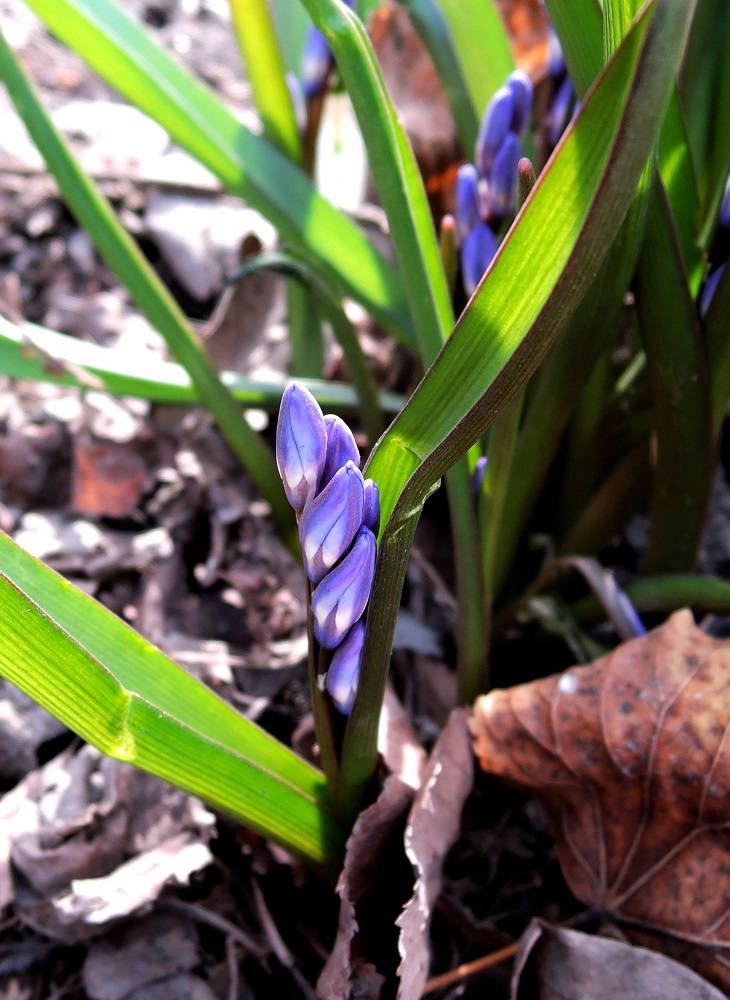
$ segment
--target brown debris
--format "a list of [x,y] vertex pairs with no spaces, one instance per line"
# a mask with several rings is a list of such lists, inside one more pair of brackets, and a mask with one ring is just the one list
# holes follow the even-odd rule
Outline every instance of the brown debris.
[[[550,925],[536,919],[528,928],[522,937],[516,959],[512,987],[512,1000],[573,1000],[614,1000],[618,997],[629,997],[638,1000],[721,1000],[723,994],[686,967],[661,954],[623,942]],[[535,979],[538,985],[536,994],[534,988]]]
[[103,756],[93,748],[85,745],[79,752],[66,751],[39,770],[33,771],[0,801],[0,908],[13,901],[26,923],[50,937],[70,943],[87,939],[110,922],[148,906],[168,882],[184,883],[191,873],[205,867],[212,858],[207,844],[212,832],[213,818],[194,798],[130,766]]
[[337,892],[341,900],[338,930],[335,942],[317,984],[317,996],[322,1000],[356,997],[360,1000],[378,1000],[385,979],[363,953],[358,936],[361,930],[357,909],[376,889],[380,871],[388,870],[382,859],[402,826],[414,792],[394,775],[389,775],[376,801],[359,815],[348,842],[344,866],[337,885]]
[[401,931],[399,942],[401,961],[398,971],[400,977],[399,1000],[420,1000],[429,970],[429,933],[431,917],[442,886],[441,871],[444,857],[459,834],[463,804],[472,787],[473,770],[467,723],[469,713],[467,709],[456,709],[452,713],[431,754],[423,783],[410,811],[404,838],[406,852],[417,874],[414,892],[397,921]]
[[727,990],[730,986],[730,872],[726,861],[730,845],[730,740],[730,643],[713,639],[696,628],[689,611],[682,611],[648,635],[626,643],[591,665],[504,691],[495,691],[478,700],[472,724],[476,752],[484,769],[537,792],[550,814],[560,863],[571,890],[583,903],[600,908],[624,923],[631,936],[638,930],[657,947],[688,962],[704,976]]

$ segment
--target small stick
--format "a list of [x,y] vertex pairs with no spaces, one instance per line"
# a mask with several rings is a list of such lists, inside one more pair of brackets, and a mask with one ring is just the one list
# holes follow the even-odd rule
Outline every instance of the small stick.
[[452,970],[434,977],[427,981],[424,987],[423,996],[440,988],[452,985],[470,977],[485,969],[514,957],[519,947],[519,942],[515,942],[494,952],[468,963],[463,964]]

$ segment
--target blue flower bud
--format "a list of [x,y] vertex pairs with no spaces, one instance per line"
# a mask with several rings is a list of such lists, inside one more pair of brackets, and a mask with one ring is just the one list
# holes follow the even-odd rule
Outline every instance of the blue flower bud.
[[299,522],[299,533],[306,575],[313,583],[318,584],[347,551],[362,523],[364,503],[364,483],[362,475],[354,463],[349,460],[344,467],[338,471],[330,482],[312,501],[305,509]]
[[462,275],[464,286],[468,296],[472,295],[497,251],[497,242],[493,232],[485,223],[481,222],[468,236],[462,245],[461,252]]
[[301,59],[301,69],[302,87],[305,95],[310,101],[324,90],[333,62],[331,50],[325,36],[314,25],[310,25]]
[[321,646],[327,649],[334,649],[342,643],[351,626],[362,616],[368,601],[373,580],[376,551],[376,540],[371,530],[363,526],[359,531],[349,553],[335,568],[328,573],[312,594],[312,606],[314,634]]
[[724,193],[719,212],[719,221],[721,226],[726,229],[730,228],[730,175],[727,180]]
[[705,318],[722,276],[726,265],[722,264],[708,277],[701,293],[699,302],[700,306],[700,314],[703,319]]
[[487,197],[487,205],[489,214],[492,218],[501,219],[515,211],[518,176],[518,164],[521,154],[521,148],[519,138],[511,131],[506,137],[496,154],[488,184]]
[[317,402],[307,389],[295,382],[287,388],[282,397],[276,435],[276,461],[288,500],[298,513],[314,498],[325,466],[327,436],[324,418]]
[[481,208],[478,184],[479,180],[479,175],[474,165],[467,163],[460,167],[457,173],[455,187],[455,217],[459,239],[463,241],[475,226],[481,222]]
[[361,620],[352,626],[342,644],[337,647],[327,674],[325,683],[334,705],[342,714],[349,715],[353,705],[358,683],[365,633],[365,624]]
[[475,500],[479,497],[488,461],[487,456],[480,456],[477,460],[472,479],[472,487]]
[[332,479],[336,473],[346,465],[349,460],[356,466],[360,465],[360,454],[353,435],[350,429],[340,417],[328,413],[324,418],[327,432],[327,441],[325,466],[319,488],[323,489]]
[[502,87],[494,95],[490,101],[483,118],[477,138],[475,156],[476,165],[482,176],[488,177],[491,171],[494,158],[497,152],[511,128],[514,115],[514,97],[512,91],[507,87]]
[[570,108],[575,96],[571,79],[567,76],[558,90],[548,115],[548,135],[551,146],[557,145],[569,119]]
[[513,98],[513,115],[511,125],[511,130],[518,135],[522,134],[528,122],[532,108],[533,88],[529,76],[520,69],[510,74],[505,85],[511,91]]
[[364,482],[364,502],[362,522],[377,536],[380,524],[380,511],[379,490],[376,484],[373,480],[368,478]]

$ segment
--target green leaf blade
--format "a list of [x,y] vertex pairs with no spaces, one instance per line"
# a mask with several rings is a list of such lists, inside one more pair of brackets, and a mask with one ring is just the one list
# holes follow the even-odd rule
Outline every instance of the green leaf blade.
[[344,832],[330,815],[325,780],[321,774],[238,713],[101,606],[31,557],[4,535],[0,535],[0,673],[88,741],[107,754],[134,763],[202,797],[317,864],[329,864],[338,858]]

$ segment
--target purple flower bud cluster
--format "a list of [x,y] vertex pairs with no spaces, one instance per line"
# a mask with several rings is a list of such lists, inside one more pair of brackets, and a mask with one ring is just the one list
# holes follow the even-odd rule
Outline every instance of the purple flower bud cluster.
[[718,216],[719,232],[713,243],[710,256],[711,260],[705,278],[699,301],[700,316],[704,319],[707,313],[718,286],[727,266],[728,250],[730,243],[730,174],[727,179],[725,189]]
[[277,464],[288,499],[298,516],[299,532],[305,571],[314,588],[311,599],[314,635],[321,647],[334,652],[325,684],[336,708],[346,715],[351,711],[357,687],[365,631],[363,619],[373,581],[376,555],[376,535],[379,525],[379,497],[377,485],[370,479],[364,479],[359,469],[360,455],[352,433],[345,423],[335,415],[324,416],[317,402],[305,388],[295,383],[288,387],[283,395],[277,428],[276,451]]
[[476,143],[475,164],[467,163],[457,172],[455,194],[455,217],[460,249],[463,282],[467,294],[471,296],[496,253],[498,245],[495,229],[515,208],[518,177],[517,165],[521,155],[521,139],[530,117],[533,92],[529,77],[523,71],[514,71],[491,99],[483,117]]

